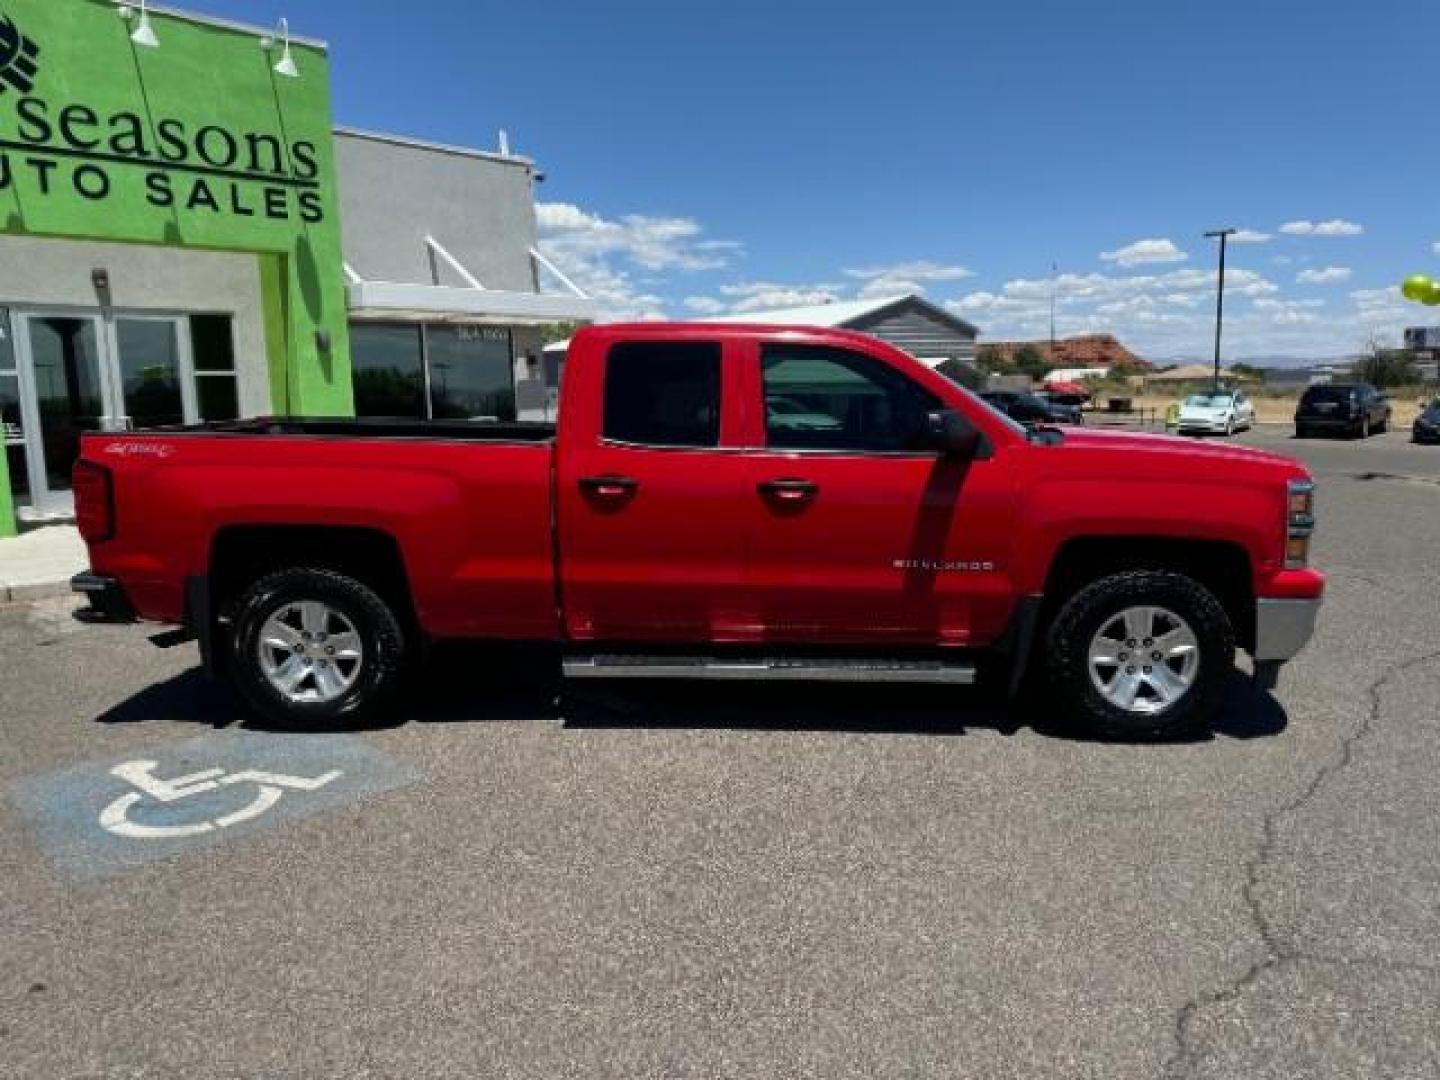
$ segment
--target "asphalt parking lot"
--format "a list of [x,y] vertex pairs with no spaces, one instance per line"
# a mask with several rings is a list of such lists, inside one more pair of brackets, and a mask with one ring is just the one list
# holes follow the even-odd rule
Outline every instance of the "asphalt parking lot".
[[1174,746],[1085,742],[956,690],[649,686],[573,694],[558,687],[543,658],[457,650],[441,656],[407,724],[357,735],[287,736],[249,730],[227,697],[200,678],[192,649],[156,650],[146,628],[81,626],[65,601],[0,607],[0,1075],[20,1077],[1105,1077],[1427,1077],[1440,1074],[1440,447],[1412,447],[1401,432],[1364,442],[1294,441],[1276,427],[1240,437],[1306,458],[1321,484],[1316,561],[1332,578],[1318,637],[1270,697],[1239,674],[1214,737]]

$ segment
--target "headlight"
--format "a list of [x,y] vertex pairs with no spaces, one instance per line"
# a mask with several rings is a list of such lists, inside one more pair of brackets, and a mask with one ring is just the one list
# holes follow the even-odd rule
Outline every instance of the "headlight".
[[1315,528],[1314,501],[1315,486],[1312,480],[1289,480],[1287,492],[1285,565],[1287,569],[1301,569],[1308,565],[1310,542]]

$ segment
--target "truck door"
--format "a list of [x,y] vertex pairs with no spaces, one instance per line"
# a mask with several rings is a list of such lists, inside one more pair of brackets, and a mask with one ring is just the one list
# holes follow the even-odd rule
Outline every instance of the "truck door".
[[752,398],[747,508],[747,591],[764,640],[778,642],[916,646],[986,644],[1000,633],[1013,607],[1008,561],[1015,504],[1010,467],[1000,446],[980,460],[957,460],[915,448],[929,413],[948,408],[940,393],[898,364],[851,347],[775,342],[754,345],[746,367]]
[[672,329],[666,337],[593,341],[595,353],[570,364],[562,413],[556,477],[561,598],[567,636],[576,641],[687,643],[734,640],[742,623],[742,503],[746,467],[737,446],[740,433],[736,362],[720,335],[677,340]]

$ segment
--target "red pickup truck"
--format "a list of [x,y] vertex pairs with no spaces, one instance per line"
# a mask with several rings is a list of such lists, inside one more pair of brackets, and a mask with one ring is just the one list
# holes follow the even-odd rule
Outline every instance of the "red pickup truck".
[[985,678],[1050,688],[1060,708],[1095,731],[1128,736],[1164,736],[1206,725],[1217,711],[1237,647],[1248,650],[1264,683],[1310,639],[1325,579],[1308,565],[1314,484],[1296,461],[1255,450],[1150,435],[1021,427],[908,355],[868,336],[827,329],[650,323],[582,329],[570,346],[558,424],[269,418],[85,438],[74,476],[78,520],[93,566],[73,584],[91,599],[93,616],[184,624],[198,640],[207,668],[231,680],[254,709],[289,724],[358,721],[394,707],[410,660],[437,638],[556,642],[567,677],[834,680],[959,684]]

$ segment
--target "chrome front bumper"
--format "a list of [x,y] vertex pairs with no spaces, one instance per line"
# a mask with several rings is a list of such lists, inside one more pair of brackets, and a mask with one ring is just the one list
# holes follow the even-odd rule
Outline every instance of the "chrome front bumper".
[[1252,657],[1258,663],[1285,663],[1300,653],[1312,638],[1322,599],[1260,599],[1256,602],[1256,639]]

